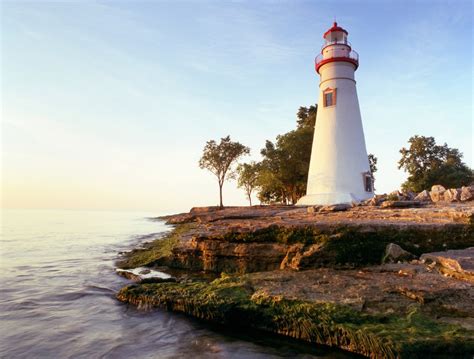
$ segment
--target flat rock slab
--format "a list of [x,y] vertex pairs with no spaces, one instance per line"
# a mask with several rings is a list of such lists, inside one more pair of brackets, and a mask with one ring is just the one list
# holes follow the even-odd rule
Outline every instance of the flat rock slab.
[[271,225],[298,226],[325,224],[353,224],[398,225],[402,226],[411,225],[440,225],[456,223],[469,223],[474,214],[474,203],[429,205],[418,208],[385,208],[365,206],[348,207],[344,205],[344,211],[314,211],[315,207],[279,206],[232,207],[221,209],[213,207],[205,207],[186,213],[161,217],[171,224],[190,222],[197,222],[201,228],[217,230],[231,226],[253,230]]
[[374,358],[403,358],[456,357],[470,357],[474,352],[474,286],[470,283],[441,275],[435,270],[420,264],[389,264],[355,270],[338,270],[325,268],[303,271],[281,270],[248,274],[241,276],[226,276],[209,283],[172,283],[136,285],[123,288],[117,295],[119,300],[143,307],[157,306],[194,316],[198,318],[227,325],[231,328],[235,325],[255,328],[321,344],[335,346]]
[[416,200],[409,200],[405,201],[387,201],[383,202],[380,206],[380,208],[408,208],[421,207],[425,205],[426,205],[426,203],[422,201]]
[[474,247],[470,247],[462,250],[450,250],[443,252],[436,252],[423,254],[420,259],[425,262],[431,263],[438,267],[440,271],[446,274],[455,276],[455,277],[468,280],[474,283]]
[[252,273],[248,275],[252,286],[257,290],[262,291],[271,296],[281,296],[288,299],[294,299],[306,301],[342,304],[349,306],[353,309],[361,312],[376,313],[394,312],[399,313],[405,312],[410,305],[417,303],[425,311],[439,315],[446,313],[449,317],[453,316],[458,317],[460,326],[467,317],[474,317],[474,286],[470,283],[446,277],[422,265],[421,264],[389,264],[352,270],[337,270],[328,268],[300,271],[279,271]]

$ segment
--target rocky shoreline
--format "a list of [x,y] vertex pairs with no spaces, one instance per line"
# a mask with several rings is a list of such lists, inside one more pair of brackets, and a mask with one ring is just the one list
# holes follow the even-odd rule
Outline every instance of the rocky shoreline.
[[[428,203],[417,201],[413,205],[300,207],[279,206],[230,207],[223,209],[214,207],[194,208],[190,212],[166,217],[167,222],[176,226],[172,232],[123,255],[116,264],[123,271],[130,271],[140,266],[169,273],[181,271],[173,277],[140,280],[139,276],[133,279],[139,283],[124,287],[117,296],[120,301],[144,307],[155,306],[185,313],[204,320],[236,327],[249,327],[315,343],[333,346],[372,358],[421,357],[432,355],[450,357],[471,357],[474,352],[474,210],[472,203]],[[195,273],[213,274],[215,279],[201,277]]]

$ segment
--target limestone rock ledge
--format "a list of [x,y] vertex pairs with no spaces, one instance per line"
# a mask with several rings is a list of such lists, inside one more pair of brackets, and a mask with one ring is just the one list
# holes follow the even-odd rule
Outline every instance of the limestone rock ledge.
[[381,264],[387,244],[393,243],[417,256],[424,253],[452,249],[462,249],[474,246],[474,209],[472,205],[459,204],[442,206],[433,205],[421,208],[396,208],[354,207],[344,211],[324,212],[286,206],[231,207],[220,210],[214,207],[192,209],[189,213],[167,217],[168,223],[175,224],[177,228],[169,235],[158,239],[124,255],[117,263],[120,268],[127,269],[142,266],[167,266],[173,268],[201,271],[243,273],[289,268],[299,270],[323,267],[358,267],[371,264]]
[[[142,307],[161,307],[232,327],[250,327],[314,343],[337,347],[373,358],[473,357],[474,351],[474,285],[472,280],[474,236],[474,212],[472,204],[452,204],[448,205],[428,205],[418,208],[351,207],[343,211],[317,210],[282,206],[274,207],[195,208],[188,213],[167,217],[168,222],[176,226],[172,232],[123,255],[117,263],[120,268],[127,269],[139,267],[154,268],[163,266],[190,271],[221,273],[221,278],[212,281],[183,279],[178,276],[175,283],[140,283],[125,287],[117,294],[118,300]],[[405,250],[420,258],[409,263],[380,264],[386,254],[398,259]]]
[[339,270],[324,268],[302,271],[281,270],[255,273],[238,276],[225,276],[212,282],[145,284],[132,285],[122,289],[117,296],[121,301],[142,307],[160,307],[231,327],[250,327],[260,330],[280,334],[309,342],[337,347],[372,358],[382,358],[471,357],[474,353],[474,288],[471,283],[444,276],[421,265],[401,264],[392,264],[349,270]]

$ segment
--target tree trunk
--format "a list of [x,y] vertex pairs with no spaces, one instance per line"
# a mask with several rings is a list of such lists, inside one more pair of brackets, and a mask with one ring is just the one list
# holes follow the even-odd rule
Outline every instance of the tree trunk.
[[220,208],[221,208],[225,207],[223,205],[222,194],[222,190],[223,184],[219,184],[219,188],[220,200]]
[[250,206],[252,206],[251,195],[252,194],[248,194],[248,198],[249,200]]

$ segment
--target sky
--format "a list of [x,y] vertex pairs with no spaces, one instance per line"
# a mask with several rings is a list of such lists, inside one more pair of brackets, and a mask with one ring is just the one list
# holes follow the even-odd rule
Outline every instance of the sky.
[[[229,136],[251,148],[251,154],[241,161],[259,160],[264,142],[295,128],[297,108],[317,103],[319,78],[314,70],[314,60],[323,42],[322,35],[335,20],[349,32],[349,40],[361,59],[356,75],[357,88],[368,152],[378,156],[377,192],[382,193],[397,189],[407,176],[397,165],[401,149],[412,135],[435,136],[436,142],[460,149],[468,166],[473,167],[473,78],[473,8],[470,0],[442,1],[154,1],[5,1],[1,2],[1,90],[2,208],[23,208],[149,210],[162,213],[187,210],[193,206],[216,205],[218,201],[217,179],[197,165],[206,141]],[[224,185],[224,205],[245,205],[245,193],[231,180]]]

